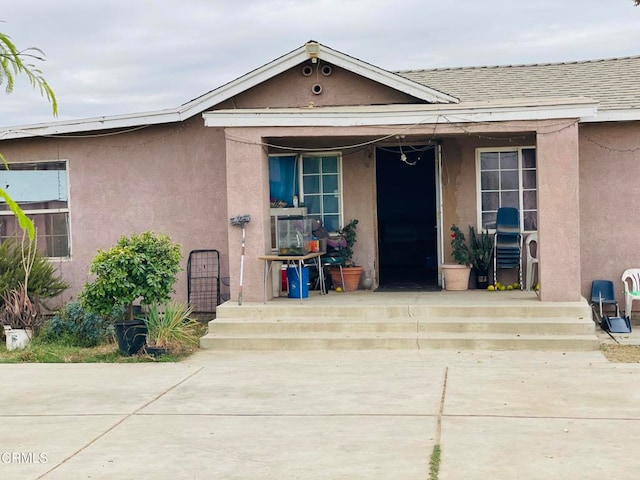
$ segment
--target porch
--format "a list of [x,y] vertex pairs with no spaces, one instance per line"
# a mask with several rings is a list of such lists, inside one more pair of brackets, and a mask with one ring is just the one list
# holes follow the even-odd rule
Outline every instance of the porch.
[[209,332],[201,340],[201,348],[221,350],[312,350],[425,349],[540,350],[593,350],[598,348],[595,324],[592,320],[590,307],[584,298],[576,302],[541,302],[533,291],[490,292],[482,290],[425,292],[379,292],[359,290],[354,292],[321,295],[316,291],[309,292],[309,297],[302,300],[279,297],[267,302],[244,302],[240,307],[234,299],[218,306],[216,319],[209,322]]

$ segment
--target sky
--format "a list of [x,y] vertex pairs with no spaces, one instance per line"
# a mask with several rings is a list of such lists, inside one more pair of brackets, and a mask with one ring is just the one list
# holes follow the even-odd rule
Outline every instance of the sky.
[[[630,0],[539,0],[517,1],[493,0],[103,0],[23,0],[4,3],[0,12],[0,32],[8,35],[18,48],[38,47],[46,53],[46,62],[38,64],[57,96],[59,107],[58,121],[172,109],[268,63],[312,40],[389,71],[416,69],[577,61],[640,55],[640,9]],[[0,87],[0,127],[55,122],[49,103],[22,78],[9,96],[4,93],[4,82]]]

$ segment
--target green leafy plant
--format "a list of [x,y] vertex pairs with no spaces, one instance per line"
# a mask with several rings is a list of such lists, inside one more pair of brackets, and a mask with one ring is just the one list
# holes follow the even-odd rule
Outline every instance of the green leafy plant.
[[488,272],[493,256],[493,251],[494,245],[492,237],[486,230],[477,235],[473,226],[469,226],[470,247],[471,257],[471,262],[476,269],[481,272]]
[[63,343],[70,346],[85,347],[92,347],[107,342],[112,336],[111,326],[104,316],[91,312],[87,311],[77,302],[70,302],[61,309],[46,323],[41,334],[42,339],[46,341]]
[[129,236],[122,236],[115,246],[105,251],[99,250],[92,262],[89,272],[96,275],[95,281],[85,284],[80,296],[80,301],[83,307],[96,313],[108,316],[119,306],[126,306],[126,319],[133,320],[133,302],[140,299],[142,306],[168,301],[173,290],[182,256],[180,245],[172,242],[168,236],[147,231]]
[[343,228],[338,231],[338,235],[344,239],[347,245],[341,249],[341,255],[345,261],[345,266],[354,266],[353,259],[352,259],[354,252],[354,246],[357,241],[357,233],[356,229],[359,222],[356,218],[350,221],[350,222],[343,226]]
[[470,252],[466,240],[464,233],[454,224],[451,227],[451,238],[452,255],[459,265],[470,265]]
[[[68,288],[68,284],[58,273],[55,268],[39,250],[35,249],[35,240],[31,241],[24,240],[22,244],[9,238],[0,244],[0,295],[4,295],[12,289],[17,289],[26,284],[28,293],[31,298],[39,301],[59,295]],[[30,272],[27,274],[24,268],[23,255],[31,247]]]
[[155,304],[150,305],[144,320],[148,330],[147,339],[147,344],[156,347],[166,349],[168,353],[177,354],[182,353],[186,349],[196,347],[199,340],[198,331],[199,323],[190,317],[192,313],[192,308],[186,304],[177,302],[169,302],[161,305]]

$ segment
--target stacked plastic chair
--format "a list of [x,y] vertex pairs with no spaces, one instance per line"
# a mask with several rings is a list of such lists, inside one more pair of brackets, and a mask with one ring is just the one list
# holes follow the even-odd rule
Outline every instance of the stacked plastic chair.
[[497,273],[498,269],[518,269],[519,283],[522,290],[522,236],[520,232],[519,213],[517,208],[509,207],[502,207],[497,210],[496,225],[496,233],[494,237],[494,286],[497,282]]

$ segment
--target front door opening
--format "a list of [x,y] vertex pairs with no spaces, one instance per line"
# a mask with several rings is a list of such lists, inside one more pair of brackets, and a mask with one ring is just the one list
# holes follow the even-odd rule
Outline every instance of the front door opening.
[[401,147],[377,147],[376,153],[377,216],[378,222],[379,291],[425,290],[438,288],[437,269],[438,265],[437,254],[436,185],[435,146],[403,146]]

